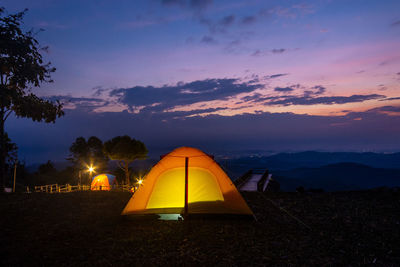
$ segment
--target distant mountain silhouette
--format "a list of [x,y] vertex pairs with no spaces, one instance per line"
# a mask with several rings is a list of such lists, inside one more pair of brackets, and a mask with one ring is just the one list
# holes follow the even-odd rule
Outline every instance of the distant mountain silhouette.
[[400,169],[400,153],[393,153],[389,154],[375,153],[370,152],[366,153],[340,152],[322,152],[306,151],[308,152],[290,153],[282,153],[266,157],[267,162],[274,163],[274,169],[278,169],[279,166],[281,169],[293,168],[294,165],[299,165],[295,167],[317,167],[329,164],[333,164],[343,162],[349,162],[362,164],[377,168],[396,168]]
[[290,170],[276,171],[274,173],[274,178],[280,182],[282,190],[287,191],[294,191],[298,186],[302,186],[306,188],[321,188],[327,191],[350,190],[368,189],[382,186],[393,187],[400,186],[400,169],[389,169],[377,168],[355,163],[339,163],[315,168],[298,168]]
[[388,154],[367,152],[369,153],[341,152],[325,152],[305,151],[307,152],[289,153],[281,153],[269,156],[257,157],[245,157],[222,162],[230,171],[235,174],[247,171],[248,169],[255,168],[267,168],[271,171],[282,170],[290,170],[296,168],[314,168],[337,163],[348,162],[361,164],[377,168],[381,168],[400,169],[400,153],[394,153]]

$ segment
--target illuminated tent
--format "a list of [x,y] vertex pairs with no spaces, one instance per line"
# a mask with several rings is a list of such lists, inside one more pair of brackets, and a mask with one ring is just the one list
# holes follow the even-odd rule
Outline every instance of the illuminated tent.
[[254,215],[230,179],[212,157],[198,149],[187,147],[181,147],[162,157],[162,159],[151,169],[143,183],[132,197],[122,212],[122,215],[137,214],[229,214]]
[[112,186],[115,182],[116,180],[114,175],[106,174],[100,174],[92,178],[91,189],[92,190],[110,190]]

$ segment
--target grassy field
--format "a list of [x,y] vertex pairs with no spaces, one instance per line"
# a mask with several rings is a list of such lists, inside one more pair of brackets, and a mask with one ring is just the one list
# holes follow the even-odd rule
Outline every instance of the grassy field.
[[[88,192],[57,194],[34,193],[30,194],[0,194],[0,266],[29,265],[54,266],[72,265],[79,266],[144,265],[223,265],[228,266],[257,265],[350,266],[370,264],[389,266],[400,266],[400,192],[365,192],[347,192],[312,194],[282,193],[265,194],[255,193],[243,194],[259,221],[229,220],[201,220],[177,221],[131,220],[119,215],[130,197],[130,193],[108,192]],[[311,231],[275,206],[269,200],[290,212],[309,226]]]

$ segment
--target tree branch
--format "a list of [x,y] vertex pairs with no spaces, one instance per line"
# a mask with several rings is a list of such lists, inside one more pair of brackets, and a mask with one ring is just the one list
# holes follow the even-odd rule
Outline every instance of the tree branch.
[[6,121],[8,117],[12,112],[12,110],[8,110],[8,114],[6,110],[5,113],[7,113],[4,118],[4,121]]
[[118,167],[125,171],[125,169],[122,165],[122,162],[124,161],[117,161],[117,163]]

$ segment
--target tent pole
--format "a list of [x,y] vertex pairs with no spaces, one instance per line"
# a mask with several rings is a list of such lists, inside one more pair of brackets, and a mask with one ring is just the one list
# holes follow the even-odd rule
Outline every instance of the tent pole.
[[189,158],[187,157],[185,157],[185,204],[184,217],[186,218],[188,214],[188,164]]

